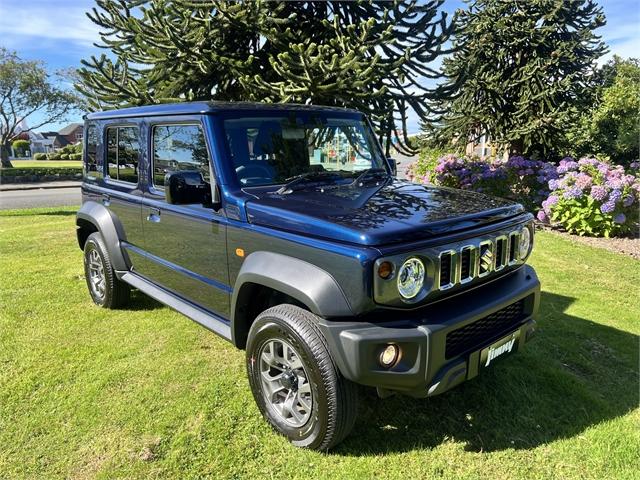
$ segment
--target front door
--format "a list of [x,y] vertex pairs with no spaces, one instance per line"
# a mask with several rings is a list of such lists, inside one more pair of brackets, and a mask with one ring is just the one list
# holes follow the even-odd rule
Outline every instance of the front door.
[[150,172],[148,184],[142,203],[142,219],[144,234],[144,261],[135,270],[164,288],[205,309],[222,316],[228,318],[231,289],[229,285],[226,250],[226,225],[223,217],[212,209],[199,204],[187,205],[173,205],[166,202],[164,188],[164,178],[167,173],[178,170],[199,170],[208,182],[212,174],[210,156],[201,122],[188,122],[175,124],[150,124]]

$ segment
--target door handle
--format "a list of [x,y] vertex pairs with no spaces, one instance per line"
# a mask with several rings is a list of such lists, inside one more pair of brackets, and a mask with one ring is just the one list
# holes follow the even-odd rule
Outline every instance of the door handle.
[[111,200],[111,199],[110,195],[106,194],[103,194],[102,197],[102,201],[103,205],[107,207],[110,206]]
[[155,223],[159,223],[160,221],[160,217],[161,213],[159,208],[151,207],[149,210],[148,216],[146,217],[147,221],[150,221]]

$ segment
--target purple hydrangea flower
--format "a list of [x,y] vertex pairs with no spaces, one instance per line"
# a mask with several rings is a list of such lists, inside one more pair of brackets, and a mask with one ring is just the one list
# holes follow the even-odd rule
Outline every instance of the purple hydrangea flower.
[[606,187],[600,185],[596,185],[591,188],[591,196],[594,200],[599,201],[604,201],[607,196],[607,191]]
[[625,207],[629,207],[634,203],[634,199],[633,196],[629,195],[623,198],[623,206]]
[[549,219],[545,211],[544,210],[540,210],[537,214],[537,219],[541,222],[546,223],[550,220]]
[[635,161],[630,163],[630,168],[634,170],[640,169],[640,161]]
[[612,213],[615,209],[615,202],[613,202],[609,200],[601,205],[600,209],[602,213]]
[[549,189],[553,191],[558,189],[559,187],[559,181],[555,179],[551,179],[550,181],[549,179],[548,185]]
[[559,199],[560,198],[556,195],[550,195],[547,199],[547,205],[550,207],[558,203]]
[[563,193],[563,197],[566,199],[574,199],[578,198],[582,196],[583,192],[578,186],[573,186],[569,188]]
[[612,190],[609,195],[609,201],[616,203],[622,198],[622,194],[620,190]]
[[624,213],[619,213],[614,217],[613,221],[618,224],[624,224],[626,220],[626,217]]

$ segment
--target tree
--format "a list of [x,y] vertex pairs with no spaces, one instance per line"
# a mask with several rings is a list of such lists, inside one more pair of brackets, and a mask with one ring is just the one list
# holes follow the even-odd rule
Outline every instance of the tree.
[[[114,60],[104,55],[84,60],[77,88],[88,98],[92,108],[97,109],[183,100],[211,100],[293,102],[352,107],[368,113],[387,148],[394,144],[402,151],[412,150],[407,138],[406,113],[411,108],[424,120],[434,113],[429,103],[435,97],[434,89],[426,86],[427,80],[440,78],[439,72],[428,65],[448,50],[442,48],[452,31],[452,26],[439,8],[443,0],[378,2],[298,2],[257,0],[250,2],[212,1],[189,2],[173,0],[144,1],[136,0],[97,0],[98,7],[88,15],[102,30],[102,46],[111,52]],[[396,122],[402,123],[401,134],[396,133]]]
[[602,85],[598,90],[594,106],[583,113],[569,133],[575,156],[594,154],[608,157],[616,163],[627,164],[639,158],[640,125],[639,121],[640,107],[640,60],[635,58],[623,59],[615,55],[612,60],[603,66],[599,75],[602,80]]
[[[42,62],[21,60],[15,53],[0,47],[0,152],[2,167],[12,167],[9,160],[10,142],[20,134],[39,128],[49,123],[63,121],[69,113],[75,109],[77,98],[75,94],[60,87],[47,72]],[[19,130],[19,126],[36,113],[40,113],[40,120],[26,130]]]
[[553,154],[564,141],[566,112],[578,108],[588,98],[596,80],[594,73],[596,59],[606,52],[606,46],[593,31],[606,23],[601,8],[592,0],[529,0],[525,1],[475,0],[459,16],[459,26],[455,39],[458,50],[452,57],[444,60],[444,70],[447,80],[443,85],[451,90],[440,104],[446,112],[438,133],[441,140],[453,141],[463,145],[470,141],[476,141],[485,133],[493,142],[506,148],[512,153],[536,156]]

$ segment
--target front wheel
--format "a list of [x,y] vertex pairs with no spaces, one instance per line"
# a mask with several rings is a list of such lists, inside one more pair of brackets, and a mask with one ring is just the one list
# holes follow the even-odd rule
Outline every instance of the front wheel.
[[330,355],[325,339],[317,325],[318,316],[296,306],[284,304],[269,309],[260,314],[251,326],[246,349],[248,375],[253,395],[262,414],[277,431],[287,437],[296,446],[319,450],[326,450],[337,444],[348,435],[356,419],[357,405],[357,386],[343,377],[337,369]]

